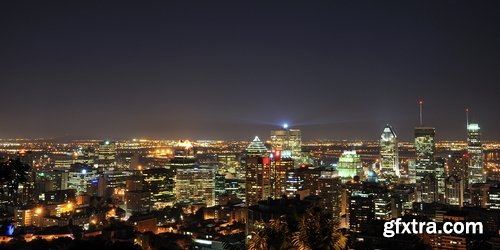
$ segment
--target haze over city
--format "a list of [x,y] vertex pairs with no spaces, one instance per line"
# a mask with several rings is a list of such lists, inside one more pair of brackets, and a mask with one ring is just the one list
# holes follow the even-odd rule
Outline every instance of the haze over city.
[[417,100],[424,100],[424,123],[436,127],[436,140],[465,140],[465,108],[471,108],[471,119],[481,125],[484,140],[500,139],[499,92],[500,24],[499,3],[494,1],[471,2],[461,1],[391,1],[385,4],[369,1],[354,3],[317,2],[310,4],[283,1],[250,3],[223,1],[192,4],[185,2],[157,2],[138,5],[133,2],[62,2],[54,3],[9,1],[1,4],[0,83],[2,89],[0,138],[109,138],[113,139],[138,138],[250,139],[257,135],[265,136],[285,122],[302,130],[304,139],[377,139],[385,124],[391,124],[401,139],[412,141],[413,129],[418,123]]

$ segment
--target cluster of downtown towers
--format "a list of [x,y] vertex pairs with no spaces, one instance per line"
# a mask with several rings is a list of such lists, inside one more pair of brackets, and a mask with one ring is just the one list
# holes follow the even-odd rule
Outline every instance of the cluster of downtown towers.
[[[472,123],[467,125],[467,144],[466,153],[460,157],[465,164],[460,165],[446,164],[444,159],[436,157],[435,135],[436,131],[434,127],[422,126],[415,127],[415,158],[406,162],[406,168],[400,167],[397,135],[389,124],[384,129],[379,140],[380,154],[379,159],[372,166],[367,168],[362,166],[360,158],[355,151],[344,151],[336,165],[317,168],[310,168],[302,164],[304,160],[301,150],[301,131],[297,129],[290,129],[284,126],[283,129],[271,131],[271,150],[257,137],[247,146],[241,163],[246,172],[246,206],[257,205],[259,201],[271,198],[278,199],[284,197],[315,195],[320,196],[322,208],[332,213],[335,218],[339,219],[346,211],[349,201],[345,197],[345,185],[351,183],[372,182],[385,186],[401,184],[415,187],[416,195],[413,201],[426,203],[441,202],[453,205],[461,206],[466,202],[470,202],[470,195],[465,191],[474,184],[486,182],[484,167],[483,152],[480,137],[480,128],[478,124]],[[378,219],[390,219],[389,210],[384,215]],[[301,189],[307,192],[301,193]]]

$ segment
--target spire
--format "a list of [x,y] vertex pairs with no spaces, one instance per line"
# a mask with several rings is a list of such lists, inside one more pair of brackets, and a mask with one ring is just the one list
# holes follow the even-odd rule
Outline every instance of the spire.
[[420,122],[420,126],[422,126],[423,122],[423,102],[421,99],[419,102],[419,114]]
[[465,109],[466,115],[466,124],[468,128],[469,125],[469,109],[467,108]]
[[386,140],[386,141],[391,139],[393,138],[397,138],[397,137],[392,127],[388,124],[387,124],[384,129],[382,134],[381,135],[381,139]]
[[246,151],[249,153],[266,153],[268,150],[266,146],[262,143],[258,137],[257,135],[252,142],[247,146]]

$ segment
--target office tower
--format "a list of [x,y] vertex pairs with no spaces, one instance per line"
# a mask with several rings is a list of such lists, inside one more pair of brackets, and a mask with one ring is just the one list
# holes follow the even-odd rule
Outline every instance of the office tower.
[[107,140],[99,144],[98,149],[98,166],[100,169],[107,170],[110,168],[112,168],[116,167],[116,143]]
[[434,173],[435,168],[434,165],[435,143],[434,139],[435,137],[435,128],[429,127],[415,127],[415,140],[416,162],[416,183],[420,182],[425,175]]
[[296,169],[295,169],[287,172],[286,177],[286,195],[289,197],[293,197],[296,193],[297,191],[302,189],[303,183],[303,179],[296,173]]
[[434,174],[427,174],[421,179],[420,183],[421,185],[419,191],[420,189],[421,195],[421,202],[428,203],[432,203],[438,201],[438,182]]
[[282,151],[276,150],[270,155],[272,156],[271,169],[271,173],[272,197],[276,199],[280,198],[286,194],[286,190],[287,172],[288,172],[294,169],[294,160],[290,157],[282,155]]
[[478,207],[487,208],[488,202],[488,194],[490,186],[490,184],[482,183],[476,183],[469,185],[470,197],[470,204],[473,206]]
[[385,190],[379,190],[379,191],[375,193],[374,200],[374,205],[375,219],[378,220],[390,220],[392,217],[392,206],[391,197],[390,193]]
[[161,168],[150,168],[142,171],[144,178],[144,189],[151,193],[151,202],[154,209],[161,209],[167,206],[173,205],[174,201],[174,190],[175,182],[174,184],[175,172],[173,169]]
[[93,180],[97,180],[99,176],[97,170],[88,166],[80,164],[73,164],[68,172],[68,176],[67,185],[68,189],[75,189],[77,192],[77,194],[83,193],[87,193],[87,189]]
[[380,171],[383,175],[378,177],[383,181],[397,181],[400,176],[399,168],[398,145],[397,137],[394,131],[390,125],[386,125],[381,135],[380,144]]
[[228,174],[234,175],[235,178],[239,178],[242,175],[244,180],[244,171],[241,171],[240,163],[236,154],[218,154],[217,157],[217,161],[219,165],[219,171],[217,171],[221,174],[225,174],[230,173]]
[[461,207],[463,206],[464,198],[464,181],[458,177],[454,175],[450,176],[445,179],[445,198],[446,204],[459,206]]
[[[315,168],[311,166],[301,166],[301,167],[291,170],[287,172],[286,185],[286,192],[287,196],[292,197],[297,194],[299,194],[303,197],[309,195],[318,195],[319,191],[319,187],[318,180],[321,176],[322,172],[327,171],[335,171],[329,167],[319,167]],[[337,171],[335,175],[338,176]]]
[[416,184],[416,161],[413,159],[409,159],[407,160],[408,172],[408,183],[411,184]]
[[351,151],[344,151],[341,156],[340,156],[338,161],[337,168],[339,175],[342,178],[343,182],[347,182],[346,181],[351,179],[355,176],[359,176],[362,180],[364,177],[362,165],[362,164],[360,156],[358,154],[357,155],[355,150]]
[[214,183],[216,168],[209,166],[198,166],[193,168],[189,168],[181,167],[176,169],[175,184],[175,193],[177,202],[194,203],[205,203],[207,207],[215,206],[215,183]]
[[446,179],[445,172],[445,164],[446,160],[445,159],[441,157],[437,157],[434,161],[434,176],[436,177],[437,185],[437,200],[435,201],[445,201],[445,177]]
[[224,175],[216,174],[215,177],[214,184],[215,190],[214,188],[215,198],[215,204],[218,205],[219,205],[219,201],[221,197],[225,194],[226,194],[226,188],[225,177]]
[[262,143],[258,137],[255,137],[253,141],[249,144],[243,154],[241,161],[242,166],[245,168],[246,177],[246,181],[245,185],[246,189],[246,195],[245,199],[247,207],[248,206],[256,205],[259,200],[267,199],[271,194],[271,161],[268,155],[268,148]]
[[497,184],[497,186],[493,186],[489,188],[488,193],[488,208],[492,210],[500,210],[500,185]]
[[472,123],[467,126],[468,137],[467,140],[468,144],[467,145],[467,150],[469,159],[468,168],[468,181],[469,185],[476,183],[484,183],[486,181],[483,166],[483,157],[482,146],[480,138],[480,128],[478,124]]
[[288,124],[285,124],[282,129],[276,130],[271,130],[271,144],[272,150],[281,150],[283,158],[290,157],[294,160],[296,165],[298,164],[301,156],[301,148],[302,142],[301,137],[301,133],[300,129],[294,129],[288,128]]
[[69,170],[62,170],[56,169],[56,170],[40,172],[38,175],[42,175],[44,178],[49,179],[54,181],[54,189],[57,190],[63,190],[68,189]]
[[351,193],[349,201],[349,219],[350,229],[355,232],[361,231],[368,221],[369,222],[375,218],[375,207],[374,200],[375,198],[373,193],[367,193],[356,191]]
[[239,199],[243,201],[245,200],[245,195],[246,197],[245,190],[245,180],[235,179],[225,179],[225,194],[229,196],[235,196]]
[[127,177],[126,183],[125,202],[127,214],[132,215],[138,213],[148,213],[151,209],[151,198],[150,200],[151,195],[149,191],[145,187],[144,175],[138,173]]
[[109,198],[107,190],[108,192],[107,180],[105,176],[104,175],[100,175],[97,179],[98,179],[97,184],[97,196],[100,197],[105,197],[106,199],[108,196]]
[[[396,186],[392,193],[395,203],[395,205],[400,205],[401,215],[405,214],[407,210],[411,210],[413,207],[413,203],[417,201],[417,197],[414,186],[412,185],[398,185],[400,186]],[[396,217],[400,216],[399,214],[394,217]],[[395,209],[399,209],[399,207]]]
[[191,168],[195,167],[197,162],[194,154],[193,147],[190,141],[186,140],[181,140],[176,143],[174,147],[174,158],[171,159],[168,166],[171,168],[175,169],[179,167]]
[[321,171],[321,176],[317,179],[318,185],[318,190],[317,194],[321,199],[321,208],[330,213],[335,221],[340,222],[341,210],[342,186],[341,181],[339,177],[337,171],[330,170],[328,171]]
[[447,164],[448,168],[447,169],[447,176],[451,176],[453,175],[462,180],[463,180],[465,185],[468,183],[467,178],[468,174],[467,173],[468,164],[466,158],[462,152],[453,152],[448,159]]

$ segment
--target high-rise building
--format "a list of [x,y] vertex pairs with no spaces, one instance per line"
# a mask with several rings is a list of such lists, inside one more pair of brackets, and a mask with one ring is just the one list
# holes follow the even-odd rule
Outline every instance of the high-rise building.
[[398,144],[397,137],[394,131],[390,125],[386,125],[381,135],[380,144],[380,170],[383,176],[379,176],[379,180],[383,180],[396,181],[400,176],[399,167]]
[[288,172],[294,169],[294,161],[291,157],[283,156],[281,151],[276,150],[269,156],[272,156],[271,169],[271,176],[272,194],[271,194],[273,198],[278,199],[282,197],[282,195],[286,194],[286,190],[287,172]]
[[380,190],[379,192],[375,193],[374,202],[375,219],[378,220],[390,220],[392,216],[392,206],[391,197],[390,193],[385,190]]
[[481,183],[485,183],[485,176],[483,166],[483,157],[482,146],[480,138],[480,128],[478,124],[472,123],[467,126],[468,137],[467,140],[468,144],[467,145],[467,150],[469,159],[468,168],[468,184]]
[[358,154],[357,155],[355,150],[351,151],[344,151],[340,157],[339,158],[337,165],[337,169],[340,177],[342,178],[343,182],[347,182],[346,181],[351,179],[355,176],[358,176],[363,179],[363,169],[361,159],[359,155]]
[[219,201],[222,196],[226,194],[226,190],[225,177],[224,175],[216,174],[215,177],[214,183],[215,191],[214,189],[215,195],[215,204],[218,205],[219,205]]
[[489,193],[490,184],[484,183],[476,183],[469,185],[470,195],[470,204],[473,206],[478,207],[487,208],[488,204],[488,191]]
[[468,173],[467,175],[467,170],[468,164],[465,157],[464,156],[463,152],[455,152],[450,155],[450,156],[447,161],[447,176],[451,176],[453,175],[460,179],[464,181],[464,185],[468,183],[467,179]]
[[497,186],[493,186],[489,188],[488,193],[488,208],[492,210],[500,210],[500,187],[498,184]]
[[318,185],[318,190],[317,194],[321,199],[321,203],[322,209],[331,213],[335,221],[340,222],[341,210],[342,186],[340,179],[338,175],[337,171],[330,170],[328,171],[321,171],[321,176],[317,179]]
[[435,143],[435,128],[431,127],[415,127],[415,140],[416,162],[416,180],[418,184],[421,180],[426,174],[433,174],[435,169],[434,165]]
[[436,178],[437,184],[437,201],[445,201],[445,177],[446,179],[445,172],[445,159],[441,157],[437,157],[434,161],[434,174]]
[[290,157],[294,160],[296,164],[298,164],[301,156],[302,146],[301,133],[300,129],[296,129],[288,128],[288,124],[285,124],[282,129],[276,130],[271,130],[271,144],[272,150],[277,150],[281,151],[282,157]]
[[116,167],[116,143],[111,141],[106,140],[98,145],[98,166],[100,169],[107,170],[110,168],[112,168]]
[[374,200],[375,198],[373,193],[368,193],[357,191],[351,193],[349,201],[349,221],[350,229],[356,232],[361,231],[368,221],[369,222],[375,218],[375,209]]
[[331,167],[314,167],[304,165],[300,167],[287,172],[286,188],[286,192],[287,196],[292,197],[297,194],[301,194],[301,197],[309,195],[319,195],[320,190],[319,183],[319,179],[321,175],[327,172],[332,172],[336,176],[338,176],[338,172],[333,170]]
[[126,210],[127,214],[132,215],[138,213],[148,213],[151,209],[151,195],[149,191],[144,189],[144,176],[139,173],[135,174],[127,177],[126,184],[125,200]]
[[407,169],[408,167],[407,174],[408,172],[407,176],[408,180],[407,180],[409,184],[416,184],[416,163],[415,159],[408,159],[407,162]]
[[86,193],[88,188],[92,181],[97,181],[99,176],[97,170],[88,166],[80,164],[73,164],[70,169],[68,173],[68,177],[67,184],[68,189],[75,189],[79,193]]
[[255,137],[253,141],[249,144],[244,152],[241,162],[242,166],[245,168],[246,178],[246,194],[245,201],[247,206],[256,205],[259,200],[266,199],[271,196],[271,161],[267,147],[262,143],[258,137]]
[[207,207],[215,206],[215,183],[214,183],[216,168],[209,166],[198,166],[193,168],[189,168],[181,167],[176,169],[175,184],[175,193],[177,202],[198,203],[205,203]]
[[464,198],[464,181],[458,177],[453,175],[445,179],[445,199],[446,203],[450,205],[454,205],[462,207],[463,206]]
[[434,174],[427,174],[422,178],[420,183],[421,185],[419,191],[420,189],[421,195],[421,201],[425,203],[432,203],[438,201],[438,182]]
[[398,185],[400,186],[396,186],[392,192],[393,196],[394,204],[397,212],[401,211],[401,214],[397,214],[393,217],[399,217],[400,215],[404,215],[407,211],[411,210],[413,206],[413,203],[417,201],[417,197],[414,186],[412,185]]
[[144,189],[150,192],[151,200],[154,209],[161,209],[169,205],[173,205],[174,197],[174,182],[175,172],[173,169],[161,168],[151,168],[142,171],[144,178]]
[[170,160],[169,167],[175,169],[179,167],[193,168],[196,164],[197,162],[194,154],[193,147],[190,141],[186,140],[182,140],[178,142],[177,142],[175,146],[174,147],[174,156],[175,157]]

